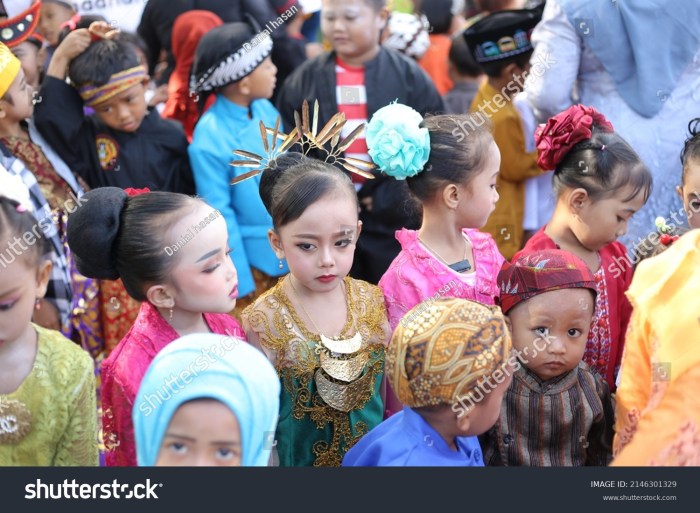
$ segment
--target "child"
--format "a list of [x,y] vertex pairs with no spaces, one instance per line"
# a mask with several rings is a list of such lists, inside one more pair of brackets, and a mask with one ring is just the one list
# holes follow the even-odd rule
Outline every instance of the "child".
[[538,162],[542,169],[554,169],[553,187],[557,200],[551,221],[530,239],[521,254],[556,248],[571,252],[583,260],[595,276],[597,292],[595,310],[584,359],[591,369],[601,375],[613,392],[623,348],[624,337],[631,311],[625,292],[631,283],[632,271],[625,246],[615,240],[625,233],[628,221],[645,203],[650,193],[652,182],[651,174],[634,151],[614,130],[605,117],[594,109],[580,105],[575,105],[549,120],[546,125],[540,126],[536,134]]
[[394,11],[392,11],[389,16],[386,26],[381,37],[381,43],[384,47],[393,49],[415,60],[420,60],[427,50],[430,44],[430,40],[428,32],[429,24],[425,16]]
[[[484,466],[483,459],[477,436],[486,431],[496,422],[501,408],[501,402],[510,382],[511,372],[508,362],[511,349],[510,336],[499,308],[457,298],[443,298],[419,304],[408,313],[394,333],[387,355],[387,373],[400,399],[406,406],[398,413],[367,434],[348,452],[343,461],[343,466]],[[460,399],[472,396],[478,389],[481,395],[481,401],[465,410]],[[493,377],[498,384],[491,387],[484,386]],[[481,390],[486,388],[486,398]]]
[[176,120],[181,122],[189,142],[191,142],[195,126],[201,114],[196,102],[198,95],[190,89],[190,72],[197,46],[203,36],[210,30],[223,24],[222,19],[212,12],[200,10],[192,10],[178,16],[173,26],[172,43],[172,49],[175,60],[175,68],[168,81],[168,97],[162,114],[163,118]]
[[231,188],[230,181],[249,169],[230,166],[232,149],[244,147],[246,151],[264,153],[264,144],[261,139],[260,122],[273,127],[279,113],[268,100],[274,90],[276,69],[269,56],[272,49],[272,39],[265,35],[257,35],[246,23],[229,23],[212,29],[203,37],[198,45],[192,70],[192,89],[199,95],[202,106],[211,92],[216,94],[215,102],[197,124],[189,151],[198,194],[224,215],[229,231],[229,242],[235,250],[232,256],[239,274],[239,290],[242,300],[239,309],[250,304],[255,297],[274,285],[277,277],[287,274],[286,266],[280,265],[267,240],[267,233],[273,223],[262,202],[258,190],[260,175]]
[[683,171],[682,178],[682,185],[677,187],[677,191],[682,200],[690,228],[700,228],[700,118],[695,118],[689,123],[688,128],[690,136],[686,141],[681,155],[681,159]]
[[451,38],[451,44],[448,56],[448,74],[454,85],[448,92],[443,95],[447,113],[452,114],[465,114],[470,112],[473,100],[478,90],[482,75],[481,69],[471,53],[464,38],[460,33]]
[[[92,360],[86,352],[56,331],[44,329],[30,321],[36,305],[45,294],[52,264],[43,257],[50,250],[39,224],[24,205],[0,195],[0,240],[7,241],[2,250],[3,255],[13,254],[12,262],[5,262],[0,275],[0,427],[0,466],[94,466],[98,465],[97,431],[95,405],[95,383]],[[24,240],[27,244],[24,251],[17,252],[17,240]]]
[[[147,188],[191,194],[195,192],[187,155],[187,141],[181,127],[170,121],[161,119],[155,110],[146,106],[145,89],[148,77],[133,48],[121,41],[108,39],[115,31],[108,24],[96,22],[88,29],[77,29],[69,34],[56,50],[40,93],[42,101],[36,105],[35,119],[38,129],[72,169],[85,180],[91,188],[110,186]],[[94,108],[95,114],[87,117],[83,115],[83,105]],[[70,78],[77,91],[65,82],[68,65]],[[92,36],[99,40],[91,43]]]
[[520,361],[501,407],[501,414],[498,422],[482,440],[485,464],[498,466],[606,466],[610,460],[612,443],[613,407],[609,389],[601,377],[591,371],[582,360],[590,327],[596,293],[596,286],[592,273],[578,257],[560,250],[545,250],[516,258],[512,265],[506,262],[498,277],[501,292],[500,303],[504,314],[508,316],[513,338],[513,346]]
[[0,21],[0,41],[8,46],[20,61],[28,84],[35,90],[39,88],[41,73],[44,64],[40,62],[39,54],[44,40],[37,32],[41,2],[36,2],[23,11],[8,19]]
[[340,466],[343,456],[361,437],[381,422],[384,413],[383,396],[384,347],[389,341],[390,333],[380,288],[348,277],[361,224],[358,220],[358,202],[350,178],[340,170],[323,162],[302,158],[299,164],[286,167],[278,162],[275,168],[264,170],[260,193],[272,216],[274,229],[269,232],[270,242],[278,258],[287,260],[290,273],[243,311],[243,321],[249,340],[264,351],[277,370],[282,384],[280,416],[276,439],[280,466]]
[[[238,339],[211,334],[191,334],[172,342],[155,357],[144,376],[134,403],[133,417],[139,466],[266,466],[270,457],[279,410],[280,383],[273,367],[260,351]],[[170,386],[163,386],[173,375],[178,377]]]
[[500,251],[506,259],[511,259],[515,253],[521,249],[523,243],[524,189],[526,179],[543,174],[536,162],[537,153],[527,151],[521,116],[513,103],[514,96],[522,91],[525,79],[530,68],[529,59],[533,49],[529,39],[529,34],[541,17],[541,9],[498,12],[488,16],[465,31],[463,35],[474,57],[488,76],[488,80],[482,83],[473,101],[471,108],[483,121],[486,116],[492,120],[494,137],[502,156],[500,174],[498,178],[498,188],[501,199],[483,230],[494,236]]
[[[277,103],[284,125],[288,130],[295,126],[294,111],[300,109],[305,98],[312,106],[316,99],[319,104],[319,126],[323,126],[338,111],[344,113],[347,120],[342,136],[346,136],[359,125],[369,120],[376,111],[396,100],[415,109],[423,116],[428,112],[440,112],[444,110],[443,102],[427,74],[412,60],[385,48],[379,43],[380,33],[385,26],[388,13],[385,0],[324,0],[322,12],[322,32],[334,49],[306,62],[289,77],[280,91]],[[363,237],[359,240],[351,274],[356,278],[376,284],[401,249],[394,236],[396,230],[406,227],[416,229],[420,223],[420,214],[410,207],[410,195],[404,183],[381,175],[372,180],[364,181],[363,177],[353,176],[360,200]],[[363,133],[345,152],[346,156],[370,161]]]
[[615,436],[613,466],[700,466],[700,447],[698,443],[700,419],[700,396],[697,392],[700,379],[700,324],[697,319],[700,303],[696,286],[700,280],[700,231],[694,230],[681,237],[665,252],[651,260],[640,263],[628,292],[634,308],[627,335],[619,388],[617,394]]
[[180,336],[191,333],[215,333],[244,337],[239,324],[226,313],[235,307],[237,292],[236,271],[229,256],[226,225],[222,215],[200,200],[179,194],[160,192],[144,193],[131,189],[126,192],[114,187],[103,187],[91,191],[84,196],[84,204],[69,217],[68,240],[79,271],[86,276],[111,280],[121,278],[129,295],[143,304],[132,328],[104,362],[102,369],[102,401],[107,465],[136,465],[131,411],[140,382],[153,357],[166,345]]
[[45,66],[48,66],[54,52],[59,43],[60,35],[64,24],[70,20],[77,14],[70,2],[55,0],[44,0],[41,2],[36,2],[41,4],[41,12],[39,22],[39,32],[46,42],[48,51]]
[[[383,172],[399,180],[405,180],[410,190],[420,203],[423,211],[422,225],[418,231],[403,229],[395,234],[402,249],[380,281],[392,330],[407,311],[427,298],[445,296],[474,300],[492,306],[498,294],[496,278],[504,260],[491,236],[477,231],[485,224],[499,197],[495,188],[500,162],[499,150],[487,128],[479,127],[464,141],[459,127],[472,120],[469,116],[443,115],[424,118],[405,105],[393,104],[379,110],[368,125],[367,138],[373,160]],[[410,148],[416,148],[415,157],[408,164],[401,157],[411,158]]]

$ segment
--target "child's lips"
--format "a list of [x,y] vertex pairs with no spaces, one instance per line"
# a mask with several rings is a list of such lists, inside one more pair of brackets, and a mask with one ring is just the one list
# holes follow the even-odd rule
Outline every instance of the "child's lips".
[[234,299],[238,297],[238,287],[236,284],[231,290],[229,294],[230,299]]

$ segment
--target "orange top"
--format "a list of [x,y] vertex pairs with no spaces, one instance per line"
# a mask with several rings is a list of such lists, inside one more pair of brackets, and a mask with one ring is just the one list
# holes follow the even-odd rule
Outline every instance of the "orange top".
[[440,95],[443,95],[452,89],[454,85],[448,74],[448,57],[451,45],[451,37],[445,34],[430,34],[430,46],[418,64],[426,71],[433,81]]

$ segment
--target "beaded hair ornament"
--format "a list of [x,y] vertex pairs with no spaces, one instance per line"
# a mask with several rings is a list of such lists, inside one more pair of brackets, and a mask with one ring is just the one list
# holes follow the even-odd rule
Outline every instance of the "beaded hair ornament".
[[[270,164],[280,155],[290,149],[297,142],[301,147],[300,153],[306,155],[313,149],[320,150],[326,154],[325,162],[332,164],[339,163],[345,170],[368,179],[374,179],[373,171],[375,164],[341,154],[356,140],[365,128],[365,124],[360,124],[341,141],[341,132],[347,120],[344,113],[337,112],[319,132],[318,127],[319,105],[317,99],[314,103],[313,117],[311,119],[308,101],[304,99],[301,115],[296,111],[294,112],[295,126],[287,135],[280,131],[281,120],[278,116],[274,129],[267,127],[260,120],[260,131],[264,150],[266,154],[262,156],[242,149],[233,150],[233,154],[245,160],[231,160],[230,165],[235,167],[256,168],[233,179],[229,184],[233,185],[258,175],[266,169],[271,168]],[[268,135],[272,135],[272,145],[268,140]],[[330,141],[330,149],[325,147]]]

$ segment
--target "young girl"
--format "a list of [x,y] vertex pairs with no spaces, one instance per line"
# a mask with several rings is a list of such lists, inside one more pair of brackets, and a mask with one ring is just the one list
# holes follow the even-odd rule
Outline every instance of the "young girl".
[[381,292],[377,287],[348,277],[361,224],[358,220],[358,202],[351,180],[342,171],[322,162],[301,158],[299,164],[285,167],[278,162],[274,169],[266,169],[261,180],[260,194],[272,217],[274,229],[269,232],[270,243],[278,258],[287,260],[290,273],[243,311],[243,323],[250,341],[263,349],[279,374],[282,385],[280,415],[276,439],[280,466],[339,466],[345,453],[366,433],[381,422],[383,415],[383,379],[384,347],[388,342],[390,334]]
[[[403,248],[380,281],[392,329],[396,327],[402,317],[417,304],[427,299],[446,296],[473,300],[493,306],[498,293],[496,278],[504,260],[491,236],[477,230],[485,224],[499,197],[495,187],[500,165],[500,153],[488,129],[483,126],[467,133],[466,142],[461,126],[467,126],[471,116],[446,115],[423,118],[411,108],[400,104],[393,104],[379,110],[368,125],[367,137],[370,154],[381,171],[399,180],[406,180],[408,187],[421,204],[423,212],[422,225],[418,231],[402,229],[395,235]],[[416,148],[414,158],[408,162],[401,156],[411,156],[411,148]]]
[[[181,338],[171,343],[158,354],[149,367],[140,386],[133,411],[138,462],[140,466],[266,466],[269,461],[279,409],[280,383],[273,367],[260,351],[238,339],[211,334],[193,334]],[[171,387],[163,386],[172,375],[178,376]]]
[[215,333],[243,337],[239,323],[225,313],[234,309],[237,295],[237,272],[229,256],[226,224],[222,216],[201,200],[175,193],[139,191],[104,187],[92,190],[84,196],[84,205],[70,216],[68,227],[68,243],[73,252],[79,271],[86,276],[104,279],[121,278],[130,297],[143,302],[133,327],[103,363],[102,372],[103,424],[107,465],[136,465],[136,460],[131,412],[135,396],[142,378],[153,357],[172,340],[189,333]]
[[700,228],[700,118],[695,118],[689,124],[688,128],[691,136],[686,140],[681,156],[682,167],[683,171],[682,176],[682,185],[677,187],[677,192],[681,197],[687,217],[690,228]]
[[0,271],[0,466],[94,466],[98,464],[96,400],[93,364],[90,355],[56,331],[46,329],[30,322],[36,306],[45,293],[51,270],[51,263],[43,257],[50,250],[41,226],[24,205],[3,196],[0,200],[0,240],[8,241],[2,245],[2,267]]
[[625,246],[614,240],[625,234],[629,219],[645,204],[652,188],[652,177],[636,153],[613,129],[612,125],[595,109],[576,104],[551,119],[536,131],[538,163],[542,169],[554,169],[553,186],[557,199],[553,215],[549,223],[535,234],[515,257],[545,249],[560,249],[571,252],[581,258],[594,274],[597,292],[594,315],[583,360],[594,371],[604,378],[611,390],[615,391],[615,376],[619,368],[626,329],[632,310],[625,293],[631,281],[632,269]]

